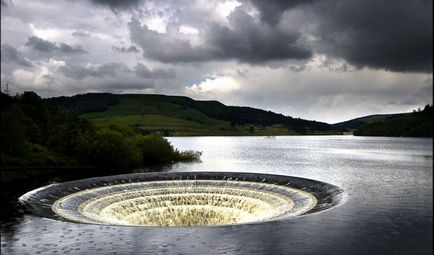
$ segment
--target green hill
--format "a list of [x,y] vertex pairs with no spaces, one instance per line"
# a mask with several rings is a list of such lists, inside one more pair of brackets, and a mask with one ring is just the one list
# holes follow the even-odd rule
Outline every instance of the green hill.
[[303,134],[337,134],[329,124],[321,122],[305,120],[250,107],[228,106],[216,101],[199,101],[186,97],[149,94],[124,94],[120,95],[104,93],[89,93],[67,97],[58,97],[46,99],[49,103],[53,104],[66,111],[76,113],[99,126],[114,124],[133,126],[140,128],[144,132],[159,132],[169,135],[280,135]]
[[404,114],[396,114],[380,119],[362,124],[358,129],[354,131],[354,135],[361,136],[380,136],[403,137],[432,137],[433,129],[433,121],[432,121],[434,110],[433,106],[427,105],[423,111]]
[[[1,182],[18,179],[23,176],[22,169],[26,169],[25,174],[38,176],[50,172],[62,171],[62,169],[73,169],[91,171],[99,171],[131,169],[139,169],[153,165],[166,164],[183,161],[197,161],[202,153],[194,151],[180,151],[176,149],[163,137],[155,134],[145,135],[138,129],[125,126],[110,125],[97,127],[85,119],[77,117],[75,113],[67,113],[43,99],[33,92],[26,92],[12,96],[0,92],[0,115],[1,119],[0,132],[1,143],[0,154]],[[105,105],[101,103],[98,107]]]
[[332,127],[337,130],[344,131],[349,131],[358,129],[360,127],[365,124],[370,123],[377,121],[382,121],[390,117],[406,116],[407,115],[412,114],[410,113],[398,113],[394,114],[378,114],[361,117],[338,123],[332,124]]
[[357,136],[385,136],[398,137],[402,136],[415,137],[432,137],[432,117],[433,115],[432,106],[427,105],[423,111],[410,113],[382,114],[371,115],[333,124],[331,125],[333,129],[343,132],[352,133]]

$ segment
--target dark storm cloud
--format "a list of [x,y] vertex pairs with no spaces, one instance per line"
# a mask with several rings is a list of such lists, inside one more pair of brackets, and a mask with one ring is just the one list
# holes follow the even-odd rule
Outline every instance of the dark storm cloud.
[[130,73],[131,71],[126,65],[119,63],[108,63],[97,67],[70,66],[63,66],[59,67],[59,71],[69,78],[78,79],[83,79],[89,77],[102,78],[108,76],[114,77],[120,73]]
[[142,0],[90,0],[91,2],[96,4],[105,6],[109,7],[113,10],[120,9],[125,9],[137,7],[141,1]]
[[208,39],[213,46],[217,51],[216,55],[222,58],[229,59],[234,58],[244,62],[255,63],[274,60],[295,59],[307,59],[311,57],[311,52],[300,45],[296,42],[302,34],[291,31],[285,31],[280,28],[266,24],[258,22],[251,16],[241,9],[238,8],[228,17],[231,28],[214,24],[208,32]]
[[238,8],[228,16],[231,28],[226,27],[215,23],[211,23],[203,35],[206,43],[198,46],[193,46],[188,40],[180,38],[175,38],[168,34],[159,33],[151,30],[145,25],[142,26],[138,20],[134,19],[129,23],[130,35],[132,41],[143,49],[145,56],[163,62],[198,62],[218,60],[226,60],[235,59],[241,62],[252,63],[256,64],[270,61],[292,59],[297,59],[301,60],[310,58],[312,54],[309,50],[299,45],[298,40],[302,34],[296,32],[283,30],[277,27],[262,23],[246,13],[243,9]]
[[117,50],[115,51],[126,53],[140,53],[140,51],[133,45],[129,47],[121,47],[113,46],[112,49]]
[[401,72],[432,72],[433,37],[432,14],[432,1],[415,0],[411,1],[405,0],[390,1],[380,0],[356,0],[352,1],[342,0],[325,1],[314,6],[314,11],[319,17],[319,25],[318,34],[321,39],[319,49],[330,55],[343,58],[348,62],[358,67],[366,67]]
[[13,47],[8,44],[3,44],[1,47],[1,62],[5,64],[5,65],[10,64],[16,64],[22,66],[31,67],[32,65],[30,62],[25,59],[21,52],[18,51]]
[[81,48],[81,46],[72,46],[65,43],[54,43],[47,40],[45,40],[35,36],[30,36],[25,44],[25,45],[36,50],[49,53],[57,52],[61,53],[70,54],[80,54],[87,53],[86,51]]
[[256,6],[261,15],[262,20],[268,23],[272,24],[276,24],[280,19],[282,14],[288,9],[293,8],[299,5],[305,4],[318,1],[319,0],[250,0],[251,3]]
[[341,58],[358,67],[367,67],[377,69],[384,69],[399,72],[432,72],[433,34],[432,0],[399,0],[395,1],[379,0],[330,0],[326,1],[310,0],[272,0],[268,1],[258,0],[249,0],[257,8],[263,21],[271,25],[277,25],[285,11],[294,8],[301,8],[308,14],[314,14],[317,20],[307,20],[319,24],[318,29],[314,35],[319,37],[320,41],[317,45],[319,53],[325,53],[330,56]]
[[[218,0],[163,0],[121,1],[83,0],[79,1],[63,0],[54,1],[36,0],[1,0],[2,24],[1,77],[16,85],[16,91],[33,90],[48,96],[96,91],[107,91],[127,93],[158,93],[188,95],[198,99],[214,99],[229,104],[246,105],[273,110],[294,116],[333,122],[368,114],[406,111],[432,102],[432,1],[410,0],[243,0],[234,1]],[[86,50],[89,54],[74,54]]]
[[167,79],[176,78],[176,74],[174,70],[175,69],[170,69],[166,70],[162,69],[157,69],[151,70],[149,69],[144,65],[140,63],[136,65],[135,69],[135,73],[138,77],[148,79]]

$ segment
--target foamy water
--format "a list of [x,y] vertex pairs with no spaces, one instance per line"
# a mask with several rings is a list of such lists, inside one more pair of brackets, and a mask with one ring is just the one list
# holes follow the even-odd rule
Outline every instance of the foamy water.
[[28,205],[37,215],[83,223],[117,225],[152,226],[200,226],[237,224],[267,221],[290,218],[305,214],[316,208],[316,211],[326,209],[340,202],[343,191],[334,186],[310,180],[286,176],[268,175],[260,175],[241,173],[156,173],[152,174],[139,174],[115,176],[87,179],[66,183],[52,185],[29,192],[20,198],[21,202]]

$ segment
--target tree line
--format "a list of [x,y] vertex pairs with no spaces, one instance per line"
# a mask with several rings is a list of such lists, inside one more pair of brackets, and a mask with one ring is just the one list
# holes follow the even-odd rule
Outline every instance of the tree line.
[[434,109],[432,105],[426,105],[423,110],[419,111],[415,111],[409,114],[394,116],[389,117],[384,120],[367,123],[361,126],[355,131],[354,130],[354,135],[359,136],[379,136],[402,137],[433,137],[433,123]]
[[[155,164],[161,164],[182,161],[198,160],[201,152],[189,151],[180,151],[176,149],[164,138],[158,135],[143,135],[137,128],[112,125],[102,128],[98,128],[85,119],[80,118],[74,113],[63,111],[53,104],[43,99],[34,92],[25,92],[14,97],[1,92],[1,126],[0,130],[1,146],[1,155],[0,166],[5,167],[48,166],[90,166],[107,169],[124,169],[139,168]],[[94,106],[101,109],[107,105],[116,103],[116,99],[110,98],[102,103]],[[94,101],[99,102],[98,97]],[[89,104],[81,107],[88,107]]]

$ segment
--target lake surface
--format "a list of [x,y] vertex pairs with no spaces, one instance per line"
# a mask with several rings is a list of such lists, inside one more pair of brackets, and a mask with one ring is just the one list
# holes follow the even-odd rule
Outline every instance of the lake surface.
[[139,253],[144,254],[432,254],[433,230],[433,154],[432,139],[337,136],[293,136],[289,137],[173,137],[169,139],[175,147],[184,150],[189,149],[203,151],[202,162],[194,163],[180,163],[162,169],[166,171],[233,171],[266,173],[295,176],[318,180],[338,186],[345,190],[345,202],[327,211],[283,221],[254,224],[214,227],[174,228],[103,226],[69,223],[19,213],[2,220],[1,239],[1,254],[86,254],[90,253],[117,254]]

